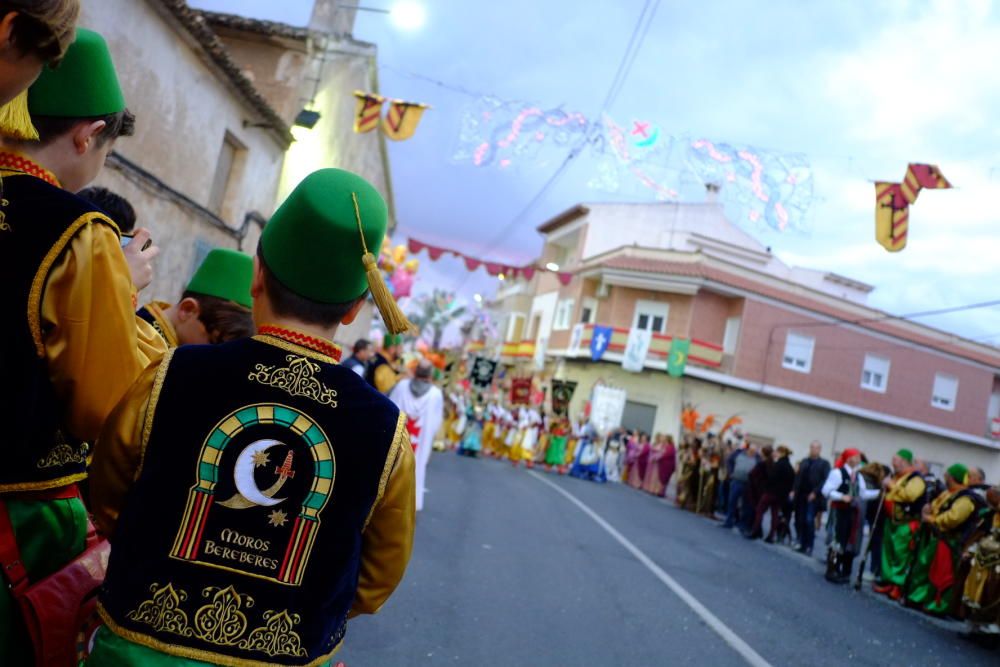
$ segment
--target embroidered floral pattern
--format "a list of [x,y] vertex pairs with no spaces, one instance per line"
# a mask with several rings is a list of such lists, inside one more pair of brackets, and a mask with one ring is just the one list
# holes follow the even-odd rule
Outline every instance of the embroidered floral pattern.
[[208,587],[204,589],[202,595],[206,598],[212,596],[211,602],[198,609],[194,618],[194,635],[203,640],[218,645],[234,645],[247,629],[247,618],[240,610],[244,605],[248,608],[254,606],[253,597],[237,594],[232,585],[226,588]]
[[137,609],[127,614],[128,619],[148,625],[155,631],[168,632],[184,636],[191,636],[192,631],[189,626],[187,614],[180,608],[181,603],[187,599],[187,595],[184,591],[176,592],[169,582],[165,587],[153,582],[149,589],[153,594],[151,599],[141,603]]
[[241,641],[239,645],[241,649],[260,651],[270,656],[284,655],[297,656],[306,656],[306,651],[301,645],[301,641],[297,633],[292,630],[301,620],[299,614],[291,614],[286,610],[280,612],[268,611],[263,614],[265,625],[252,631],[247,638]]
[[63,434],[57,430],[56,437],[58,443],[41,459],[36,464],[37,468],[42,469],[72,464],[86,463],[89,450],[89,445],[85,442],[80,444],[79,448],[75,449],[65,441]]
[[174,589],[170,582],[164,586],[155,583],[150,586],[152,598],[141,603],[137,609],[126,614],[130,620],[150,626],[151,630],[195,638],[220,646],[235,646],[242,650],[257,651],[272,657],[281,655],[301,657],[308,654],[302,646],[301,637],[293,628],[301,622],[301,616],[286,611],[265,610],[262,616],[264,625],[251,630],[247,635],[248,619],[242,610],[251,608],[255,605],[252,596],[238,593],[231,585],[225,588],[210,586],[202,590],[202,597],[212,599],[194,613],[194,627],[190,626],[187,614],[180,607],[188,598],[186,591]]
[[262,364],[255,364],[255,371],[249,374],[248,379],[257,383],[281,389],[291,395],[309,398],[319,403],[333,407],[337,406],[336,398],[337,394],[336,390],[326,388],[315,376],[320,370],[319,364],[299,355],[288,355],[286,359],[290,365],[286,367],[271,366]]

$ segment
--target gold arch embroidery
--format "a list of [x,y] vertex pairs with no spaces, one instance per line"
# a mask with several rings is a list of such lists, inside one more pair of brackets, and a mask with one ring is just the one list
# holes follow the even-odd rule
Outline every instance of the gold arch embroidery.
[[271,366],[257,363],[254,371],[249,374],[248,379],[263,385],[274,387],[283,390],[292,396],[298,396],[308,398],[321,404],[337,407],[336,390],[325,388],[315,376],[320,370],[320,365],[306,358],[296,355],[289,355],[285,358],[290,364],[286,367]]

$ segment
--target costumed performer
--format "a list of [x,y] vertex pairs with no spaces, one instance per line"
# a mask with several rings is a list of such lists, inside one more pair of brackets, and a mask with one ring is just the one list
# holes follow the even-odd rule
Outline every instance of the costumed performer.
[[415,459],[415,473],[416,511],[423,510],[426,476],[426,470],[433,446],[434,438],[443,420],[443,396],[441,390],[432,383],[433,367],[428,360],[420,360],[415,370],[414,377],[401,379],[390,393],[389,398],[403,412],[407,415],[407,428],[414,451]]
[[901,449],[893,456],[892,463],[894,474],[885,478],[883,485],[885,489],[883,534],[881,554],[881,575],[879,583],[874,587],[875,592],[886,595],[897,601],[901,598],[915,558],[915,544],[920,524],[926,485],[922,476],[913,466],[913,452],[907,449]]
[[[135,117],[128,111],[107,44],[99,34],[80,28],[72,45],[77,3],[49,2],[51,16],[32,13],[33,2],[0,2],[0,42],[4,47],[0,60],[18,60],[0,68],[0,82],[10,85],[9,76],[27,65],[34,70],[23,86],[35,76],[43,60],[63,58],[58,69],[45,68],[29,90],[29,106],[38,141],[5,138],[0,153],[0,277],[2,284],[3,343],[0,347],[0,415],[5,426],[4,463],[0,471],[0,509],[10,523],[1,539],[19,552],[4,569],[6,586],[0,586],[0,654],[5,665],[34,664],[32,642],[11,591],[43,580],[84,552],[90,522],[77,485],[87,477],[92,444],[111,410],[148,364],[167,350],[157,332],[135,316],[136,292],[114,222],[92,204],[74,195],[98,175],[118,137],[132,135]],[[73,621],[77,610],[63,603],[59,609]],[[36,45],[52,55],[37,61]]]
[[923,610],[934,615],[944,615],[952,613],[962,594],[961,582],[955,580],[966,526],[974,518],[977,508],[978,495],[966,487],[968,469],[964,464],[956,463],[947,468],[944,475],[946,490],[923,507],[921,515],[922,524],[917,539],[916,555],[907,583],[906,604]]
[[987,491],[986,501],[992,513],[989,522],[989,531],[969,547],[966,557],[970,562],[970,568],[964,584],[962,601],[965,617],[972,634],[990,635],[995,638],[1000,638],[1000,487],[996,486]]
[[176,305],[161,301],[152,301],[137,311],[138,315],[153,326],[170,347],[189,344],[216,344],[253,335],[254,330],[251,306],[250,286],[253,273],[253,261],[251,257],[235,250],[218,248],[209,252],[188,284]]
[[113,536],[113,549],[98,609],[106,625],[98,630],[87,666],[191,665],[191,659],[220,664],[315,665],[327,660],[342,644],[349,616],[378,612],[401,580],[411,553],[415,518],[414,459],[406,429],[406,415],[353,371],[338,364],[342,351],[332,340],[340,324],[350,324],[364,305],[369,288],[387,326],[398,332],[412,327],[388,293],[375,262],[387,223],[387,206],[378,191],[360,176],[339,169],[322,169],[307,176],[272,215],[259,241],[252,286],[257,336],[216,346],[181,346],[145,371],[106,422],[93,459],[92,506],[101,531]]

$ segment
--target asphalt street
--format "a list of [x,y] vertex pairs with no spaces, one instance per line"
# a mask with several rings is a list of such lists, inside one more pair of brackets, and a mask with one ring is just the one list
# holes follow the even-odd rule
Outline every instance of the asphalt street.
[[[1000,653],[983,649],[960,638],[951,625],[927,619],[875,595],[825,583],[819,563],[785,548],[746,541],[736,533],[718,529],[712,521],[679,510],[659,499],[617,484],[598,484],[518,469],[496,461],[461,458],[451,453],[434,453],[429,466],[425,509],[418,517],[414,554],[403,583],[378,615],[352,619],[339,659],[351,667],[390,667],[412,665],[644,666],[649,665],[963,665],[1000,665]],[[552,481],[607,523],[611,533],[582,508],[542,480]],[[631,552],[613,533],[634,547]]]

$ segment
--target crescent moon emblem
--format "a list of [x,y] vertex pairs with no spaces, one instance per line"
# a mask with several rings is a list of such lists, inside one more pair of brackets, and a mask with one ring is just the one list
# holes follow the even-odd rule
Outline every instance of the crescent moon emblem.
[[640,141],[636,141],[635,144],[638,147],[648,147],[653,145],[657,140],[660,132],[659,128],[654,128],[654,129],[650,136]]
[[231,498],[218,504],[225,507],[235,509],[245,509],[256,505],[261,506],[273,506],[283,502],[287,498],[276,498],[272,497],[281,489],[287,479],[284,475],[280,476],[276,483],[265,491],[261,491],[256,483],[254,475],[254,455],[266,451],[274,446],[284,444],[279,441],[271,439],[265,439],[256,441],[247,446],[239,455],[234,467],[234,480],[237,491]]

